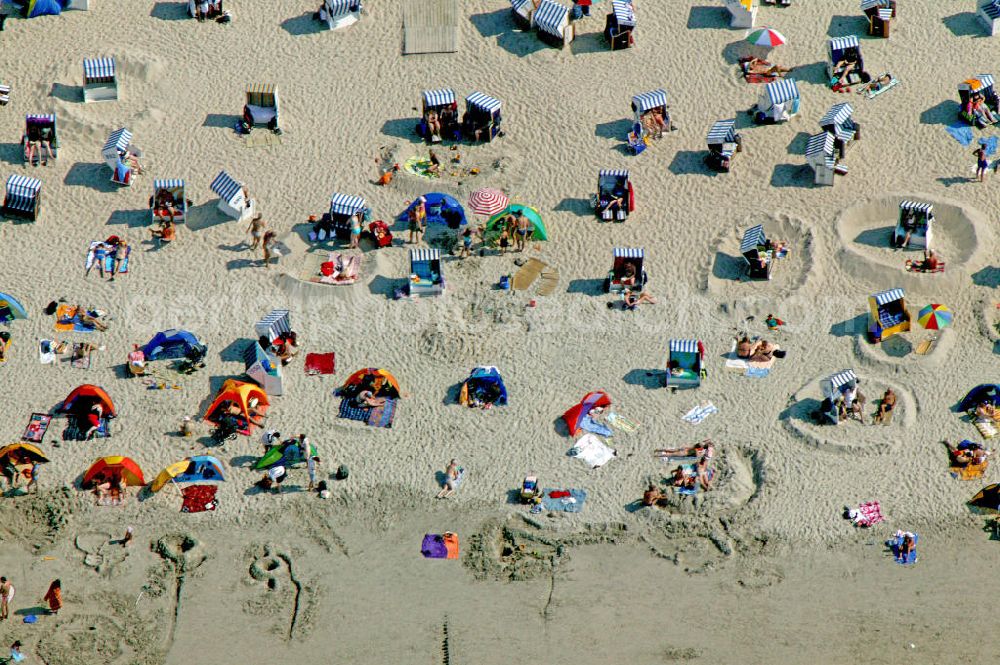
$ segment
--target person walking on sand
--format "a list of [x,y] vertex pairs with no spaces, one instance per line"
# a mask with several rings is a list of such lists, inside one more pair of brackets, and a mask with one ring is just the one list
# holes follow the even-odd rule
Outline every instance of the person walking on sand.
[[250,252],[256,250],[261,243],[267,224],[260,214],[257,214],[252,220],[248,226],[246,232],[250,234],[251,238],[251,242],[249,248]]
[[454,494],[460,483],[464,470],[459,466],[456,459],[452,459],[446,468],[444,474],[444,478],[441,491],[438,493],[436,498],[448,498]]
[[134,536],[134,531],[132,526],[128,526],[124,535],[121,539],[120,543],[123,547],[127,547],[133,542]]
[[0,621],[5,620],[9,618],[9,605],[15,595],[15,589],[12,583],[5,577],[0,577]]
[[11,645],[9,662],[14,663],[19,663],[25,660],[25,654],[21,653],[22,644],[18,639]]
[[985,146],[979,145],[973,153],[977,159],[976,176],[979,182],[984,182],[984,175],[989,165],[989,163],[986,155]]
[[305,453],[309,456],[307,457],[308,487],[308,491],[313,491],[316,484],[316,469],[321,464],[321,460],[318,456],[308,455],[308,444],[306,446]]
[[50,585],[43,599],[49,605],[49,614],[55,615],[62,606],[61,581],[56,578]]
[[276,240],[276,232],[269,230],[264,233],[262,240],[263,258],[263,267],[270,268],[270,261],[273,255],[277,255],[274,252],[274,247]]

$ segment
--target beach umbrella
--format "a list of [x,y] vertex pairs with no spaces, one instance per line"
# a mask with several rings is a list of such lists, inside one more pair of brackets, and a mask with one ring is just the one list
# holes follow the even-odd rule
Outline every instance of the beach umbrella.
[[0,322],[7,323],[16,319],[24,319],[28,317],[25,309],[21,303],[11,296],[5,293],[0,293]]
[[0,464],[7,464],[11,456],[15,455],[23,459],[28,459],[33,462],[45,463],[49,461],[42,451],[34,445],[23,442],[18,442],[0,448]]
[[918,312],[918,321],[925,329],[936,330],[940,330],[946,327],[952,323],[953,317],[952,311],[945,306],[940,304],[929,304]]
[[785,44],[786,40],[782,34],[772,28],[762,27],[751,31],[746,37],[746,41],[755,46],[763,47],[768,49]]
[[469,207],[476,214],[486,216],[492,216],[502,211],[508,207],[509,203],[508,197],[502,192],[493,188],[482,188],[473,192],[469,198]]

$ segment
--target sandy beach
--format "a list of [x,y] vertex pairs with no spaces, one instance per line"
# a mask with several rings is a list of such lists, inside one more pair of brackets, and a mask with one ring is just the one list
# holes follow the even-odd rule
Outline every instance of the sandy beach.
[[[769,56],[799,82],[801,112],[781,125],[754,125],[748,113],[762,87],[742,80],[745,29],[730,29],[722,1],[637,0],[635,47],[611,52],[601,36],[610,0],[576,23],[576,41],[560,51],[513,24],[508,0],[459,0],[458,53],[402,56],[402,1],[369,0],[357,25],[329,32],[310,17],[318,2],[226,1],[231,23],[195,22],[180,1],[93,0],[91,10],[7,21],[0,45],[11,102],[0,109],[0,177],[25,174],[42,180],[43,208],[36,223],[0,220],[0,290],[22,302],[29,316],[3,327],[13,339],[0,370],[5,444],[18,441],[32,412],[50,413],[81,383],[104,387],[118,411],[108,438],[64,442],[65,418],[56,416],[39,447],[46,455],[36,493],[0,500],[0,572],[17,586],[9,621],[0,622],[0,655],[19,639],[31,662],[53,665],[299,662],[488,665],[527,660],[550,663],[983,663],[996,654],[1000,640],[969,616],[996,598],[997,543],[967,500],[1000,477],[996,464],[969,483],[951,477],[943,440],[987,442],[955,406],[972,387],[998,381],[996,173],[976,183],[973,152],[944,130],[958,121],[958,83],[991,68],[1000,48],[976,20],[972,3],[902,2],[889,39],[868,38],[857,0],[794,0],[791,7],[762,6],[756,19],[789,39]],[[288,309],[302,352],[284,370],[284,392],[271,398],[266,425],[289,437],[304,432],[317,448],[330,499],[307,491],[306,469],[293,468],[279,495],[256,489],[259,432],[216,445],[202,416],[226,378],[241,379],[255,323],[274,309]],[[439,297],[394,299],[409,274],[406,222],[396,218],[420,194],[443,191],[463,203],[482,186],[538,209],[550,238],[517,252],[443,256],[447,290]],[[388,186],[377,186],[383,155],[400,164],[429,150],[415,133],[423,89],[483,92],[503,101],[503,136],[487,144],[435,148],[449,159],[438,179],[398,172]],[[149,483],[168,465],[191,455],[213,455],[224,465],[215,511],[183,514],[178,486],[136,492],[121,506],[100,506],[80,484],[93,461],[112,454],[133,458]],[[310,283],[307,278],[338,244],[310,242],[308,217],[328,211],[332,192],[361,196],[396,237],[391,248],[362,244],[360,280],[344,287]],[[599,469],[575,459],[562,414],[594,389],[609,393],[615,411],[639,425],[605,439],[617,455]],[[188,376],[156,364],[171,386],[160,390],[125,370],[127,352],[170,327],[193,331],[208,348],[205,367]],[[353,371],[370,367],[391,371],[402,393],[391,429],[339,418],[336,390]],[[814,186],[804,149],[829,107],[847,100],[862,131],[833,187]],[[649,481],[662,485],[675,466],[652,453],[705,440],[715,441],[713,489],[643,508],[639,500]],[[938,302],[954,311],[953,326],[937,334],[919,326],[876,345],[866,340],[869,295],[902,287],[911,312]],[[892,72],[899,84],[876,98],[831,91],[825,68],[828,39],[858,33],[870,73]],[[943,274],[906,273],[903,263],[922,254],[888,245],[901,200],[933,203]],[[268,268],[248,246],[247,224],[222,216],[209,184],[222,168],[247,186],[283,254]],[[642,247],[654,304],[625,312],[601,289],[616,247]],[[850,367],[861,380],[869,424],[818,425],[810,416],[822,401],[820,379]],[[162,247],[149,240],[151,183],[159,178],[184,178],[191,206],[174,242]],[[665,88],[675,128],[634,156],[626,148],[632,94]],[[279,86],[282,135],[254,147],[234,130],[251,83]],[[601,223],[590,208],[599,169],[630,169],[637,207],[624,223]],[[777,343],[787,353],[760,379],[725,367],[740,326]],[[790,248],[768,281],[745,280],[740,238],[755,223]],[[696,390],[664,388],[668,340],[700,339],[707,375]],[[124,125],[142,150],[143,172],[129,188],[113,184],[100,152],[110,132]],[[24,165],[19,138],[33,112],[58,118],[59,156],[41,168]],[[480,364],[501,372],[510,404],[482,411],[456,404],[462,381]],[[110,282],[84,270],[88,245],[111,234],[132,244],[129,273]],[[528,473],[545,488],[583,489],[587,496],[581,512],[532,512],[516,498]],[[114,55],[120,77],[118,101],[83,104],[81,60]],[[709,126],[734,117],[743,142],[730,173],[713,173],[703,163]],[[43,309],[53,300],[107,311],[107,332],[59,332]],[[497,288],[522,259],[539,259],[559,273],[551,295]],[[41,339],[94,344],[89,369],[38,362]],[[919,533],[917,565],[897,566],[884,544],[898,530]],[[458,533],[460,560],[422,558],[425,533]],[[886,520],[868,529],[853,528],[842,509],[878,500]],[[65,608],[26,625],[55,578],[62,580]],[[435,501],[442,472],[453,457],[466,469],[455,496]],[[890,387],[899,398],[891,424],[870,424],[875,402]],[[306,375],[305,353],[336,353],[334,375]],[[707,401],[719,409],[696,425],[680,417]],[[446,228],[431,228],[420,246],[445,246]],[[194,437],[177,434],[184,415],[199,421]],[[762,323],[770,313],[786,323],[773,334]],[[136,540],[126,548],[116,542],[130,525]]]

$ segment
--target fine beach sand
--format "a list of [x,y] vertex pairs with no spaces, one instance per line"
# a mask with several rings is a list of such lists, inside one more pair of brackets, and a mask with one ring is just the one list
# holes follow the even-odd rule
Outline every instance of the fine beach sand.
[[[788,36],[772,60],[795,69],[802,97],[800,116],[783,125],[754,127],[744,112],[761,92],[737,74],[743,35],[713,0],[638,0],[637,47],[613,54],[601,42],[604,7],[577,25],[577,41],[562,52],[514,29],[507,0],[460,0],[460,52],[403,58],[399,1],[368,0],[368,15],[346,31],[318,31],[309,16],[319,2],[226,0],[234,22],[226,26],[189,20],[181,2],[94,0],[92,11],[6,23],[0,81],[12,87],[10,104],[0,110],[0,176],[27,174],[43,179],[44,210],[36,224],[0,223],[0,290],[21,299],[31,318],[11,324],[11,356],[0,368],[5,442],[18,440],[31,412],[51,410],[81,382],[106,387],[119,411],[111,439],[59,443],[65,421],[56,418],[41,446],[49,456],[38,495],[0,501],[0,571],[18,587],[11,621],[0,623],[0,647],[20,638],[31,658],[49,665],[299,662],[438,664],[577,663],[983,663],[1000,645],[989,624],[968,618],[997,598],[997,547],[964,502],[1000,474],[994,463],[983,481],[954,481],[941,442],[979,436],[952,408],[971,387],[998,379],[996,176],[972,183],[974,157],[944,130],[957,119],[957,84],[998,61],[1000,42],[984,37],[968,3],[903,1],[889,40],[862,39],[869,72],[893,71],[901,85],[872,101],[825,86],[826,39],[864,30],[857,0],[795,0],[791,8],[761,7],[757,21]],[[448,294],[409,302],[391,299],[408,271],[405,225],[394,224],[395,246],[363,253],[362,279],[351,288],[305,284],[307,216],[324,212],[334,191],[365,196],[377,219],[392,220],[421,192],[444,191],[464,201],[479,186],[495,186],[541,211],[551,239],[524,252],[558,269],[560,282],[551,296],[499,291],[498,277],[517,271],[514,254],[445,260]],[[285,372],[285,395],[273,398],[268,424],[287,436],[305,431],[320,450],[324,478],[345,463],[351,472],[327,502],[305,492],[305,469],[294,470],[282,496],[252,492],[258,437],[212,447],[205,426],[190,440],[175,435],[183,415],[200,416],[225,378],[239,377],[255,322],[274,307],[289,308],[305,352],[336,352],[335,376],[306,377],[300,356]],[[485,92],[503,100],[505,137],[485,146],[459,146],[463,162],[434,182],[399,172],[389,187],[376,187],[380,150],[400,163],[427,150],[413,137],[422,88]],[[164,466],[194,453],[216,455],[227,471],[216,512],[184,515],[174,486],[119,508],[97,507],[78,482],[93,459],[114,453],[133,457],[151,481]],[[192,330],[210,347],[206,368],[183,378],[162,367],[180,388],[155,391],[123,371],[127,351],[171,326]],[[608,439],[618,456],[596,471],[565,455],[572,444],[559,415],[596,388],[641,428]],[[892,425],[822,428],[809,422],[823,376],[854,367],[871,406],[888,385],[901,397]],[[926,356],[913,351],[931,333],[918,329],[875,347],[864,341],[868,295],[903,286],[912,313],[930,302],[952,307],[956,321]],[[644,483],[668,477],[672,467],[651,452],[709,438],[717,443],[716,488],[663,508],[639,508]],[[334,388],[362,367],[385,367],[405,392],[391,430],[338,419]],[[829,106],[850,100],[863,131],[834,187],[814,187],[804,156],[806,141]],[[247,248],[245,226],[221,216],[208,184],[222,167],[246,183],[288,252],[267,270]],[[902,269],[918,253],[886,247],[903,198],[934,202],[944,275],[914,275]],[[775,339],[788,353],[765,378],[748,378],[723,366],[735,328],[749,315],[758,335],[769,312],[789,323]],[[615,246],[645,247],[650,290],[661,302],[632,313],[608,308],[600,288]],[[249,147],[232,131],[249,82],[278,83],[284,132],[280,145]],[[152,178],[185,178],[193,208],[174,245],[160,250],[146,242]],[[636,158],[623,151],[632,93],[665,87],[677,128]],[[588,205],[600,168],[631,168],[639,209],[623,224],[599,223]],[[742,230],[758,223],[792,248],[768,284],[739,281]],[[669,393],[662,385],[667,340],[698,337],[707,349],[708,378],[698,390]],[[125,124],[143,150],[146,173],[130,188],[116,188],[99,155],[108,133]],[[56,112],[61,150],[47,168],[23,167],[18,142],[26,113]],[[499,367],[511,397],[508,407],[472,412],[455,404],[459,383],[480,363]],[[513,498],[529,471],[546,487],[577,487],[589,493],[583,512],[532,515]],[[113,233],[134,245],[130,274],[110,283],[82,270],[88,243]],[[81,104],[82,57],[116,55],[122,81],[118,103]],[[745,147],[729,174],[710,174],[701,163],[711,122],[735,116]],[[42,308],[60,298],[110,312],[110,330],[89,335],[56,333]],[[89,370],[38,364],[36,346],[42,337],[100,345]],[[424,533],[458,532],[462,561],[425,560],[418,551]],[[882,544],[898,528],[920,533],[919,564],[896,566]],[[32,626],[21,623],[55,577],[62,579],[66,608]],[[843,506],[878,499],[888,522],[860,532],[841,518]],[[448,501],[435,501],[438,475],[453,456],[467,469],[462,488]],[[695,427],[679,417],[704,400],[720,410]],[[110,543],[132,525],[137,539],[128,549]]]

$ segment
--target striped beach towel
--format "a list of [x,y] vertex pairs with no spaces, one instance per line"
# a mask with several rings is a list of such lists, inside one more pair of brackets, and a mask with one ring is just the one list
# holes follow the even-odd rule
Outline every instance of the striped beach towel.
[[367,424],[374,427],[378,427],[391,428],[393,422],[396,409],[396,400],[390,399],[386,399],[382,406],[371,408],[367,420]]
[[372,409],[371,407],[361,407],[357,406],[353,399],[345,397],[341,401],[339,408],[338,417],[363,422],[368,422]]
[[701,423],[707,416],[718,412],[718,408],[710,402],[703,403],[705,404],[694,407],[681,417],[681,419],[688,423],[696,425]]
[[633,432],[639,429],[640,423],[634,421],[614,412],[610,412],[606,418],[607,422],[614,428],[627,433]]

